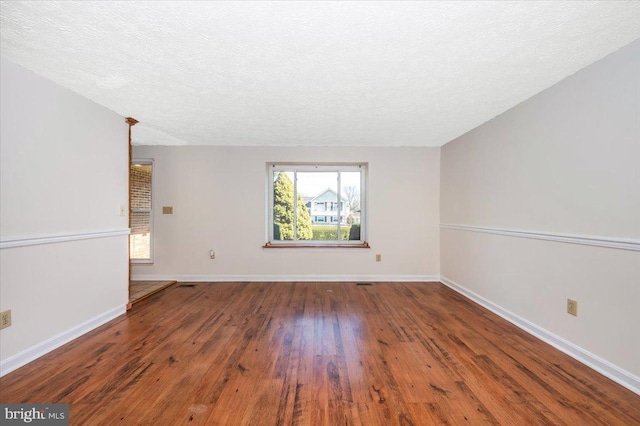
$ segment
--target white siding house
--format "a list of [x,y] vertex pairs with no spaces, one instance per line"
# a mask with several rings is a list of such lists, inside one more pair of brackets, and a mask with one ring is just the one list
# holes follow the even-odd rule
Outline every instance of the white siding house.
[[347,204],[347,200],[343,197],[341,197],[340,208],[338,206],[338,196],[337,192],[329,188],[307,201],[306,205],[309,211],[312,224],[336,224],[338,223],[345,224],[349,213],[349,208]]

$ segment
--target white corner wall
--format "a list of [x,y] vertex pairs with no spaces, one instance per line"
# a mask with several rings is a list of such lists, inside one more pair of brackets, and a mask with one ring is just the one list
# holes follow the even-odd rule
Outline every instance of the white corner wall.
[[[441,155],[441,241],[443,282],[472,297],[636,391],[640,391],[640,341],[638,329],[640,322],[640,198],[640,41],[636,41],[444,146]],[[625,249],[552,241],[563,237],[576,237],[589,244],[605,239],[605,245],[624,244]],[[567,298],[576,299],[579,305],[577,318],[566,313]]]
[[12,310],[12,325],[0,331],[0,370],[2,375],[125,311],[128,296],[127,216],[120,216],[120,205],[127,209],[127,163],[128,159],[127,128],[124,118],[3,58],[1,64],[0,209],[0,310]]
[[[155,237],[153,265],[136,265],[132,270],[134,278],[157,279],[173,278],[185,281],[256,280],[433,280],[439,278],[439,148],[235,147],[178,147],[138,146],[133,149],[134,158],[154,158],[154,183],[153,198]],[[370,249],[265,249],[267,189],[266,162],[369,162],[368,220]],[[162,206],[173,206],[173,215],[162,215]],[[209,259],[210,249],[216,250],[216,260]],[[375,262],[375,253],[382,253],[382,262]]]

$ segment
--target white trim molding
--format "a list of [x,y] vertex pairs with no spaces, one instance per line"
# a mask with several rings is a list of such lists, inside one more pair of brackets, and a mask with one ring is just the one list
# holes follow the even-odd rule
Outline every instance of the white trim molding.
[[640,378],[629,372],[597,356],[567,340],[554,334],[539,326],[509,311],[455,282],[442,276],[440,282],[467,298],[475,302],[513,324],[521,329],[534,336],[605,376],[637,394],[640,395]]
[[180,282],[338,282],[342,281],[347,282],[440,282],[440,275],[359,275],[355,276],[347,275],[241,275],[133,275],[131,280],[138,281],[165,281],[174,280]]
[[634,239],[599,236],[558,233],[512,229],[485,227],[455,224],[440,224],[440,228],[483,233],[523,238],[543,240],[566,243],[602,247],[635,251],[640,251],[640,240]]
[[50,235],[45,235],[7,239],[0,240],[0,249],[47,244],[74,241],[90,239],[130,235],[130,228],[125,228],[121,229],[103,231],[99,231],[80,233],[74,233]]
[[70,329],[43,341],[12,356],[0,362],[0,377],[1,377],[19,368],[61,346],[89,332],[126,312],[126,304],[112,309],[86,321]]

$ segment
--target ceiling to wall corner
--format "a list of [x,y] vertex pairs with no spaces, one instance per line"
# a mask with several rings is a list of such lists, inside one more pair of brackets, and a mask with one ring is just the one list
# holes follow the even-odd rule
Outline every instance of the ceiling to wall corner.
[[440,146],[634,40],[640,38],[640,1],[630,1],[388,2],[177,2],[111,1],[95,2],[1,1],[1,55],[124,116],[133,116],[141,122],[133,131],[134,144],[180,145],[367,146]]

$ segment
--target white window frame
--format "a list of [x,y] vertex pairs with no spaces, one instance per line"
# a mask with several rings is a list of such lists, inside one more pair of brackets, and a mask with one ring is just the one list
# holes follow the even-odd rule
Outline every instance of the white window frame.
[[[316,247],[320,246],[333,247],[369,247],[367,241],[367,220],[368,214],[367,199],[368,163],[281,163],[269,162],[267,166],[267,219],[266,234],[267,242],[264,247],[290,246],[307,247]],[[338,174],[338,200],[341,201],[341,193],[340,172],[360,172],[360,240],[273,240],[274,224],[273,212],[274,194],[274,173],[283,172],[294,172],[294,200],[297,200],[297,172],[333,172]],[[297,202],[294,201],[294,211],[297,212]],[[324,223],[332,224],[329,220]],[[295,212],[293,217],[298,217]],[[336,225],[340,224],[339,220]]]
[[[132,264],[154,264],[154,211],[153,204],[154,206],[155,176],[156,175],[155,168],[154,159],[143,158],[141,159],[131,159],[131,166],[138,164],[143,165],[151,165],[152,170],[151,185],[151,208],[149,212],[150,217],[149,222],[149,232],[150,236],[149,243],[150,244],[149,251],[149,259],[135,259],[131,258],[129,253],[129,259]],[[134,212],[130,206],[130,214]]]

